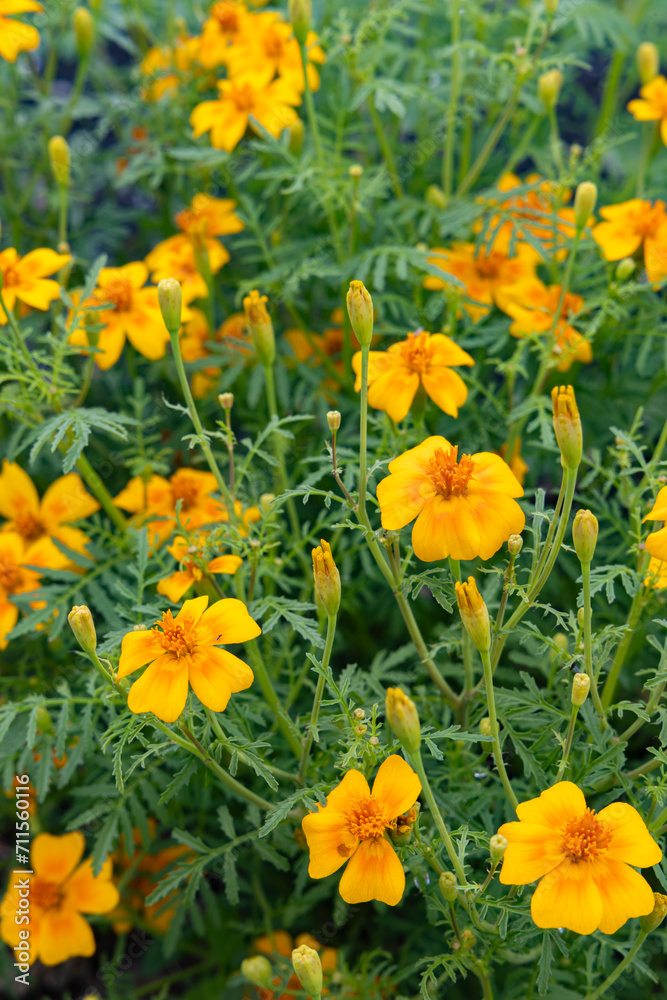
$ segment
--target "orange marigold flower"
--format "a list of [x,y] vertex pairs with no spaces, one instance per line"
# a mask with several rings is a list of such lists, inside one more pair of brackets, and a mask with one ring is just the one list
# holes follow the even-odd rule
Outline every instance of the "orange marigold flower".
[[[663,528],[649,535],[646,541],[646,550],[656,559],[662,561],[667,561],[667,526],[663,526]],[[643,518],[643,522],[649,521],[660,521],[667,522],[667,487],[663,487],[659,492],[652,510]]]
[[303,818],[302,827],[310,852],[309,875],[313,878],[322,878],[334,873],[350,860],[340,882],[339,890],[343,900],[352,904],[375,899],[396,906],[404,893],[406,874],[386,833],[398,817],[406,812],[413,806],[421,791],[421,784],[418,777],[402,757],[391,755],[380,766],[371,791],[363,773],[355,769],[347,772],[340,783],[327,797],[327,804]]
[[35,571],[26,568],[25,546],[22,537],[14,532],[2,531],[0,535],[0,650],[4,650],[8,644],[7,637],[17,623],[19,612],[17,606],[9,599],[14,595],[36,591],[39,586],[40,575]]
[[661,861],[662,853],[637,811],[627,803],[615,802],[597,813],[588,808],[582,791],[572,782],[562,781],[535,798],[517,806],[518,822],[505,823],[498,832],[508,840],[500,878],[502,884],[525,885],[540,879],[531,901],[531,915],[537,926],[544,928],[565,927],[580,934],[592,934],[596,929],[612,935],[630,918],[652,913],[654,903],[653,892],[646,880],[633,868],[653,866]]
[[664,202],[659,200],[654,203],[637,199],[632,199],[626,202],[601,208],[600,213],[604,220],[593,228],[592,236],[601,248],[607,260],[616,261],[633,255],[643,246],[646,271],[649,282],[657,282],[667,276],[667,215]]
[[9,62],[15,62],[19,53],[36,49],[40,43],[40,35],[35,27],[13,19],[10,15],[32,12],[41,12],[45,8],[36,0],[0,0],[0,57]]
[[[422,331],[409,334],[406,340],[392,344],[386,352],[370,351],[369,356],[368,387],[368,402],[374,408],[386,411],[394,422],[400,422],[407,414],[420,387],[446,413],[454,417],[467,398],[468,390],[460,376],[450,368],[456,365],[474,365],[474,359],[445,335]],[[361,391],[361,351],[353,355],[352,364],[356,376],[355,391]]]
[[39,959],[46,966],[56,965],[76,956],[92,956],[96,948],[93,930],[83,914],[106,914],[118,904],[118,891],[112,881],[112,862],[107,858],[98,876],[93,875],[92,858],[80,863],[85,847],[84,835],[79,831],[59,836],[42,833],[33,839],[30,855],[31,874],[21,877],[29,879],[29,923],[18,926],[14,919],[19,910],[19,887],[15,875],[10,875],[10,883],[1,905],[0,937],[13,948],[25,944],[19,937],[20,926],[30,931],[29,965]]
[[[270,78],[276,75],[288,80],[301,94],[305,88],[303,69],[299,44],[294,35],[292,25],[284,21],[277,12],[266,12],[252,16],[251,30],[242,33],[228,50],[225,60],[230,77],[248,76],[270,72]],[[308,83],[312,91],[319,90],[320,78],[315,64],[323,64],[327,57],[318,42],[318,35],[309,30],[306,41]]]
[[190,206],[180,211],[175,218],[177,226],[184,232],[194,238],[209,238],[237,233],[244,229],[245,225],[235,212],[236,204],[235,200],[216,198],[203,193],[198,193],[193,196]]
[[212,146],[231,152],[242,138],[249,126],[257,131],[254,124],[254,119],[275,138],[279,137],[284,129],[292,126],[298,117],[294,108],[301,104],[301,97],[293,83],[281,77],[271,82],[259,78],[251,80],[244,78],[218,81],[219,96],[217,100],[206,101],[199,104],[193,109],[190,118],[195,139],[209,131]]
[[[515,246],[516,256],[508,256],[509,239],[496,238],[492,250],[469,243],[456,243],[450,249],[438,247],[431,249],[434,256],[427,258],[428,263],[459,279],[464,286],[467,300],[462,304],[474,323],[486,315],[497,301],[499,295],[518,283],[536,277],[536,268],[541,259],[539,253],[526,243],[517,242]],[[426,289],[441,290],[453,286],[445,280],[429,274],[422,283]]]
[[[118,361],[127,338],[144,357],[154,360],[163,358],[169,339],[159,307],[156,286],[145,287],[149,276],[147,265],[143,262],[133,262],[118,268],[103,268],[100,273],[97,286],[90,300],[83,305],[111,305],[109,309],[103,309],[95,313],[95,322],[104,326],[99,335],[95,362],[102,370],[107,370]],[[85,346],[89,345],[88,332],[82,327],[70,334],[70,343]],[[184,319],[188,318],[189,312],[184,304],[183,315]]]
[[523,496],[523,489],[509,467],[499,456],[489,452],[458,456],[458,449],[443,437],[432,436],[392,461],[388,467],[390,474],[378,484],[377,495],[381,510],[382,526],[388,530],[398,530],[417,517],[412,533],[412,543],[415,554],[423,561],[433,561],[449,557],[459,560],[490,559],[512,534],[520,534],[525,525],[525,516],[514,498]]
[[[0,252],[0,273],[2,277],[2,298],[7,309],[12,310],[17,301],[26,306],[45,311],[60,294],[60,284],[48,277],[62,268],[70,259],[70,255],[57,253],[45,248],[32,251],[21,258],[15,248],[10,247]],[[0,305],[0,325],[7,324],[7,316]],[[0,16],[0,39],[3,31],[2,20]],[[2,1],[0,0],[0,13]]]
[[[175,278],[181,285],[183,299],[187,303],[196,298],[206,298],[209,293],[208,287],[198,268],[194,244],[190,237],[184,233],[178,233],[159,243],[145,258],[145,262],[151,273],[151,280],[156,283],[165,278]],[[215,274],[230,260],[230,254],[219,240],[210,238],[206,240],[201,252],[206,253],[211,274]]]
[[205,572],[209,574],[234,574],[242,563],[242,559],[238,556],[229,554],[217,556],[207,561],[203,561],[203,550],[206,544],[206,535],[200,535],[196,544],[191,544],[182,536],[177,536],[167,550],[180,564],[180,569],[157,583],[157,592],[166,597],[173,603],[178,603],[187,591],[197,582],[201,580]]
[[568,371],[574,362],[590,363],[593,357],[590,342],[571,325],[570,318],[580,312],[584,305],[583,297],[567,291],[561,301],[562,287],[558,285],[547,286],[537,279],[514,286],[498,296],[498,305],[514,320],[510,326],[510,333],[519,339],[532,335],[549,334],[554,328],[555,315],[560,303],[559,317],[555,327],[552,357],[558,359],[557,370],[563,372]]
[[71,568],[73,564],[50,539],[56,539],[74,551],[85,555],[89,538],[78,528],[73,527],[70,523],[89,517],[100,509],[100,505],[86,490],[78,474],[73,472],[60,477],[49,486],[41,499],[29,475],[16,463],[10,463],[4,458],[0,475],[0,515],[8,519],[1,528],[15,533],[23,540],[26,563],[57,569]]
[[208,595],[186,601],[174,619],[171,611],[164,612],[162,620],[149,629],[130,632],[123,639],[117,678],[122,679],[145,665],[150,664],[140,678],[131,687],[128,698],[128,707],[136,714],[151,712],[165,722],[174,722],[182,713],[187,699],[189,683],[201,703],[213,711],[221,712],[226,708],[231,694],[247,689],[255,678],[250,667],[228,651],[219,648],[219,644],[238,644],[257,637],[262,631],[248,613],[246,606],[237,599],[222,599],[208,608]]
[[628,103],[627,108],[637,121],[659,121],[661,137],[664,144],[667,145],[667,80],[664,75],[659,75],[640,88],[640,98],[632,100]]

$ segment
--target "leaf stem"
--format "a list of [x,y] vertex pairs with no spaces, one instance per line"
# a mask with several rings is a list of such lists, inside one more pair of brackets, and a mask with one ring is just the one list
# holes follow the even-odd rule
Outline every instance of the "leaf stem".
[[504,789],[508,799],[515,810],[519,804],[518,800],[513,790],[507,773],[502,755],[499,726],[497,716],[493,683],[493,673],[490,656],[488,650],[480,650],[480,656],[482,661],[491,733],[494,744],[494,757],[497,769]]
[[647,937],[647,932],[640,930],[634,944],[625,957],[614,970],[593,993],[587,995],[586,1000],[597,1000],[604,995],[617,979],[622,975],[632,962]]
[[[303,747],[298,775],[300,780],[304,779],[310,752],[319,716],[321,701],[326,680],[324,674],[320,674],[317,683],[308,730],[303,742]],[[325,646],[322,658],[322,671],[328,670],[335,635],[337,616],[330,613],[327,617],[327,626]]]

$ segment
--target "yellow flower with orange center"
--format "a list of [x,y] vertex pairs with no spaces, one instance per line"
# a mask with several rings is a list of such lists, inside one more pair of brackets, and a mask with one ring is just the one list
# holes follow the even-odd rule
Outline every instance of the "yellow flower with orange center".
[[612,803],[597,813],[588,808],[582,791],[572,782],[562,781],[535,798],[517,806],[519,821],[504,824],[498,832],[508,840],[500,878],[504,885],[525,885],[540,879],[531,901],[531,915],[537,926],[544,928],[565,927],[580,934],[592,934],[596,929],[612,935],[630,918],[650,914],[654,906],[654,895],[648,883],[634,868],[654,866],[662,860],[662,853],[637,811],[627,803]]
[[627,108],[637,121],[651,121],[660,122],[660,132],[663,143],[667,146],[667,80],[664,75],[659,75],[640,88],[640,98],[632,100],[628,103]]
[[156,101],[166,93],[177,88],[182,79],[190,70],[199,66],[199,60],[201,41],[199,36],[189,37],[185,34],[180,34],[177,38],[174,47],[151,47],[142,60],[140,68],[144,76],[152,78],[150,85],[141,91],[141,95],[145,100]]
[[[287,79],[301,94],[305,88],[304,76],[299,44],[294,35],[292,26],[284,21],[277,12],[265,12],[252,16],[251,29],[241,34],[227,52],[225,60],[230,78],[267,73]],[[318,36],[309,30],[306,40],[307,66],[308,80],[311,91],[319,90],[320,80],[316,65],[326,62],[326,55],[318,42]]]
[[376,899],[391,905],[398,905],[405,889],[405,873],[386,831],[414,805],[421,791],[421,781],[402,757],[391,755],[380,766],[371,791],[364,775],[355,768],[347,772],[340,783],[327,797],[327,804],[303,818],[302,827],[310,852],[309,876],[323,879],[348,864],[340,882],[339,891],[345,901],[352,904]]
[[18,925],[15,918],[20,911],[21,899],[17,876],[13,874],[0,908],[0,937],[12,948],[17,948],[12,954],[20,953],[24,942],[18,935],[21,928],[29,930],[28,965],[38,960],[47,966],[57,965],[77,956],[92,956],[96,948],[93,930],[83,914],[106,914],[118,904],[119,893],[112,881],[112,862],[107,858],[98,876],[93,875],[92,858],[81,863],[85,845],[84,835],[78,831],[60,836],[41,833],[33,839],[30,855],[31,874],[20,876],[29,881],[29,923]]
[[[649,535],[646,541],[646,550],[656,559],[664,562],[667,561],[667,524],[663,528],[656,531]],[[658,521],[667,522],[667,487],[663,487],[659,492],[652,510],[643,518],[643,522],[650,521]]]
[[[96,364],[103,370],[107,370],[118,361],[127,340],[145,357],[156,361],[164,356],[169,339],[160,310],[155,286],[146,286],[149,274],[147,265],[143,262],[133,262],[118,268],[102,268],[97,285],[90,300],[82,305],[110,306],[94,313],[96,324],[104,325],[97,342]],[[89,341],[87,330],[82,327],[73,332],[69,339],[70,343],[88,347]],[[189,312],[184,304],[183,318],[188,319]]]
[[[0,252],[0,274],[2,278],[1,294],[6,308],[12,311],[17,301],[28,307],[45,311],[60,294],[60,283],[48,277],[63,267],[70,259],[70,255],[57,253],[49,249],[36,249],[21,258],[15,248],[10,247]],[[5,313],[0,305],[0,325],[5,325],[8,321]],[[0,16],[0,37],[3,30]]]
[[[145,262],[151,273],[151,280],[156,283],[165,278],[174,278],[180,283],[184,302],[188,303],[196,298],[206,298],[209,294],[208,286],[198,267],[193,241],[186,233],[178,233],[159,243],[145,258]],[[218,239],[207,238],[200,250],[206,255],[211,274],[217,274],[230,258],[229,252]]]
[[14,19],[12,15],[33,12],[41,12],[45,8],[36,0],[0,0],[0,57],[9,62],[15,62],[20,52],[34,50],[40,45],[40,37],[36,27]]
[[[567,291],[561,301],[562,287],[558,285],[547,286],[537,279],[516,286],[501,294],[498,299],[499,307],[513,319],[510,329],[511,335],[520,339],[527,336],[549,334],[554,329],[554,344],[552,352],[558,371],[567,372],[575,361],[589,363],[593,357],[590,342],[572,326],[570,321],[584,306],[583,297]],[[555,324],[555,316],[560,304],[560,310]]]
[[667,276],[667,215],[664,202],[659,200],[653,203],[635,198],[623,203],[601,208],[599,213],[604,220],[593,228],[592,235],[603,251],[605,258],[611,262],[635,255],[643,248],[644,261],[648,280],[656,283]]
[[[422,331],[409,334],[406,340],[392,344],[386,352],[369,351],[368,402],[372,407],[386,411],[395,423],[404,420],[420,387],[446,413],[454,417],[467,398],[468,390],[460,376],[450,369],[456,365],[475,365],[472,357],[445,335]],[[356,376],[355,391],[361,391],[361,351],[353,355],[352,364]]]
[[225,62],[232,44],[241,40],[243,36],[251,27],[254,16],[248,12],[245,4],[234,0],[219,0],[211,6],[209,17],[203,26],[200,42],[200,53],[199,58],[202,66],[206,68],[213,68]]
[[458,456],[458,449],[443,437],[432,436],[392,461],[388,467],[390,474],[377,485],[377,497],[380,505],[382,525],[386,530],[398,530],[417,518],[411,534],[414,553],[423,561],[433,561],[449,557],[457,560],[490,559],[511,534],[520,534],[525,525],[525,516],[514,498],[523,496],[523,489],[509,467],[498,455],[488,452]]
[[210,131],[211,146],[230,152],[236,147],[249,126],[256,131],[255,120],[275,138],[279,137],[285,129],[293,125],[297,118],[295,107],[301,104],[301,96],[292,82],[281,77],[270,82],[267,77],[259,77],[251,79],[245,78],[218,80],[219,99],[200,103],[192,111],[190,119],[195,139]]
[[171,611],[164,612],[162,620],[149,629],[130,632],[123,639],[117,676],[120,680],[149,663],[141,677],[132,685],[128,697],[128,707],[136,714],[151,712],[165,722],[174,722],[184,710],[189,684],[201,703],[213,711],[222,712],[226,707],[232,694],[247,689],[254,679],[251,667],[219,645],[243,643],[257,637],[262,631],[248,613],[246,606],[237,599],[222,599],[207,608],[209,598],[205,596],[186,601],[174,619]]
[[[526,243],[516,242],[514,256],[509,256],[509,238],[496,238],[492,249],[477,246],[472,243],[456,243],[450,248],[435,247],[431,250],[432,256],[427,258],[428,263],[457,278],[464,286],[466,298],[463,307],[475,323],[488,314],[500,295],[519,283],[536,277],[536,268],[541,259],[539,253]],[[426,289],[443,290],[453,286],[445,280],[429,274],[422,283]]]
[[28,569],[23,565],[26,561],[24,541],[19,534],[4,530],[0,534],[0,651],[8,646],[7,636],[17,623],[19,612],[17,606],[10,601],[11,596],[35,591],[39,586],[40,575],[35,571]]
[[219,199],[203,193],[197,193],[193,197],[189,207],[182,210],[177,214],[175,220],[178,227],[194,239],[204,239],[237,233],[243,230],[245,225],[235,212],[236,202],[231,199]]
[[242,559],[238,556],[229,554],[220,555],[205,561],[202,554],[206,544],[206,535],[200,535],[195,544],[191,544],[182,536],[177,536],[167,550],[180,564],[180,569],[158,582],[157,592],[166,597],[173,603],[178,603],[187,591],[206,574],[234,574],[242,563]]

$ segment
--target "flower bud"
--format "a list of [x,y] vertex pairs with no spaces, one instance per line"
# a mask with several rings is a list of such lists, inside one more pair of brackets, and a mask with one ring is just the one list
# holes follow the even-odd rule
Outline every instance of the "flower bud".
[[455,582],[455,590],[460,614],[463,625],[476,647],[480,651],[488,651],[490,647],[490,624],[488,610],[479,592],[475,581],[473,577],[469,577],[467,583]]
[[439,878],[439,886],[442,896],[448,903],[452,903],[456,899],[457,891],[457,880],[455,874],[449,871],[444,871]]
[[581,707],[587,699],[590,689],[590,677],[585,673],[576,673],[573,678],[571,697],[571,702],[573,706]]
[[289,0],[288,9],[288,17],[293,29],[296,38],[300,45],[305,44],[310,26],[312,15],[312,9],[311,0]]
[[584,608],[580,607],[577,612],[577,622],[579,629],[582,629],[584,625]]
[[96,632],[92,616],[88,606],[74,606],[68,616],[68,620],[75,637],[84,652],[89,654],[95,651],[97,644]]
[[421,728],[418,713],[414,702],[399,688],[387,688],[385,708],[387,720],[392,730],[405,750],[411,754],[419,753],[421,740]]
[[373,333],[373,305],[371,296],[361,281],[355,280],[350,283],[346,299],[348,312],[352,328],[359,343],[362,348],[370,345]]
[[558,5],[559,0],[544,0],[544,4],[545,10],[548,16],[553,17],[557,11]]
[[598,534],[598,521],[590,510],[579,510],[575,516],[572,529],[573,543],[578,557],[581,563],[590,563],[594,555]]
[[582,232],[595,208],[597,200],[597,187],[593,182],[587,181],[583,181],[578,186],[575,193],[574,204],[574,208],[575,224],[578,232]]
[[335,410],[327,412],[326,416],[327,422],[329,428],[332,432],[336,432],[340,428],[341,424],[341,415],[339,411]]
[[316,1000],[320,1000],[323,982],[322,966],[318,952],[307,945],[303,944],[292,951],[292,963],[294,971],[306,993]]
[[361,720],[365,719],[365,710],[361,708],[356,708],[353,712],[353,717],[357,720]]
[[233,393],[229,392],[225,392],[218,395],[218,401],[221,407],[225,410],[231,410],[233,406],[234,402],[234,397]]
[[508,846],[508,842],[506,838],[499,834],[495,834],[490,838],[489,845],[490,858],[493,865],[497,865],[502,859]]
[[261,363],[266,367],[273,364],[275,357],[275,337],[272,322],[266,308],[266,304],[268,300],[266,296],[261,296],[257,290],[253,290],[243,300],[243,306],[246,317],[247,326],[252,338],[257,356]]
[[95,24],[90,11],[83,7],[78,7],[74,10],[73,19],[73,24],[75,35],[77,51],[80,59],[86,58],[93,44],[95,32]]
[[265,518],[270,512],[270,508],[272,503],[275,498],[275,494],[271,493],[265,493],[260,496],[259,501],[260,510]]
[[64,137],[58,135],[52,137],[49,141],[48,146],[48,150],[51,168],[57,183],[64,187],[69,186],[70,180],[70,152],[68,144]]
[[388,827],[389,837],[393,844],[399,846],[403,846],[410,842],[412,835],[414,825],[417,820],[419,812],[419,803],[416,803],[408,812],[397,817],[395,828]]
[[261,988],[270,989],[273,984],[273,976],[271,964],[265,956],[261,955],[257,955],[252,957],[244,959],[241,964],[241,974],[251,983]]
[[293,125],[289,128],[288,146],[290,153],[294,156],[299,156],[302,150],[305,130],[303,119],[297,118]]
[[615,274],[616,281],[623,282],[629,279],[635,271],[636,267],[636,263],[631,257],[627,257],[620,260],[616,267]]
[[169,333],[177,334],[181,326],[182,298],[181,284],[174,278],[168,278],[160,281],[158,285],[158,300],[163,320]]
[[481,735],[486,736],[491,736],[491,725],[489,717],[485,716],[480,719],[479,726],[479,731]]
[[547,110],[550,111],[556,106],[563,82],[563,74],[557,69],[553,69],[539,76],[538,83],[538,95]]
[[333,558],[330,546],[325,540],[321,540],[321,545],[312,550],[314,584],[316,592],[319,597],[324,608],[329,615],[335,615],[339,611],[341,596],[341,586],[340,575]]
[[667,914],[667,895],[658,893],[654,893],[654,910],[649,914],[644,916],[640,916],[640,928],[645,933],[649,933],[656,929],[661,923]]
[[514,534],[509,537],[507,544],[510,555],[515,556],[519,555],[522,549],[523,543],[522,537],[518,534]]
[[427,188],[425,198],[426,202],[436,208],[443,210],[447,207],[448,199],[443,190],[437,185],[433,184]]
[[53,733],[53,722],[50,714],[46,708],[42,705],[37,709],[36,720],[37,728],[40,733]]
[[364,172],[362,164],[352,164],[349,168],[348,172],[350,177],[354,180],[358,180],[362,177]]
[[658,48],[653,42],[643,42],[638,46],[637,53],[637,65],[640,79],[643,86],[647,85],[655,79],[659,72],[660,57]]
[[582,427],[573,386],[557,386],[552,389],[553,419],[555,435],[561,454],[561,463],[564,468],[576,470],[581,462],[583,443]]

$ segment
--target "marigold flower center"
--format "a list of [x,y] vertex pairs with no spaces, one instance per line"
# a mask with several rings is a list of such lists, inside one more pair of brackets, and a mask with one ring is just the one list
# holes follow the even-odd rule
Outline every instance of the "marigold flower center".
[[665,221],[666,215],[664,202],[658,201],[651,207],[643,208],[637,216],[635,222],[636,231],[644,237],[654,236],[660,225]]
[[172,493],[174,504],[181,499],[182,503],[182,509],[185,510],[192,508],[197,503],[199,492],[196,484],[189,480],[184,479],[172,484]]
[[196,633],[192,628],[192,624],[187,620],[180,624],[175,622],[171,611],[163,612],[163,622],[157,622],[152,630],[161,646],[168,652],[170,652],[178,658],[193,652],[197,643]]
[[569,858],[575,862],[584,861],[591,861],[603,854],[608,850],[612,835],[611,831],[596,815],[593,810],[587,809],[583,816],[571,821],[562,828],[562,848]]
[[36,515],[28,511],[18,514],[15,519],[14,523],[19,534],[26,540],[33,540],[43,535],[45,531],[43,523]]
[[101,290],[102,298],[106,301],[112,303],[118,311],[128,311],[131,309],[133,300],[133,288],[128,279],[123,278],[119,278],[114,280],[105,288]]
[[268,59],[279,60],[283,53],[283,40],[279,34],[275,29],[269,29],[263,39],[263,48]]
[[412,372],[422,373],[428,371],[432,363],[432,350],[429,344],[429,334],[425,331],[418,333],[409,333],[407,340],[401,346],[401,356],[404,363]]
[[19,275],[17,271],[12,267],[10,266],[2,272],[3,276],[3,284],[5,288],[19,285],[21,283]]
[[347,813],[347,826],[351,835],[361,840],[376,839],[383,836],[388,823],[377,801],[371,797],[358,800]]
[[239,31],[240,25],[240,20],[238,12],[235,8],[235,4],[228,1],[214,4],[211,13],[218,22],[224,33],[229,34],[233,34]]
[[6,562],[0,562],[0,590],[4,590],[8,593],[14,593],[20,584],[23,576],[21,567],[17,564]]
[[38,877],[32,880],[30,888],[31,902],[36,906],[44,910],[55,909],[61,906],[63,901],[64,895],[58,884],[43,878]]
[[474,264],[477,272],[480,277],[487,280],[492,280],[498,277],[501,265],[504,260],[503,255],[493,252],[488,255],[481,254],[475,259]]
[[426,465],[426,475],[430,478],[439,494],[448,499],[452,496],[466,496],[468,485],[474,471],[474,462],[471,456],[465,454],[458,461],[458,446],[454,446],[448,451],[442,448],[437,448]]
[[251,84],[237,84],[233,86],[230,92],[230,97],[235,104],[238,111],[244,112],[248,112],[252,110],[255,104],[255,94]]

